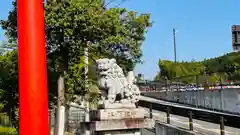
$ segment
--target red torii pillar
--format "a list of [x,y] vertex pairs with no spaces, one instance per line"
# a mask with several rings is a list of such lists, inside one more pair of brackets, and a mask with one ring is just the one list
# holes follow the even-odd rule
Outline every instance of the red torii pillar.
[[20,104],[20,135],[49,135],[48,116],[48,92],[47,88],[46,53],[45,44],[44,21],[44,17],[43,0],[17,0],[18,26],[18,35],[19,75],[19,82]]

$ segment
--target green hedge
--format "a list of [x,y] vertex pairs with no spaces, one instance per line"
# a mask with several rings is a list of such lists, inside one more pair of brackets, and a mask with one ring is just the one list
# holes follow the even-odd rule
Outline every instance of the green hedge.
[[0,127],[0,135],[17,135],[17,132],[15,128],[7,127]]

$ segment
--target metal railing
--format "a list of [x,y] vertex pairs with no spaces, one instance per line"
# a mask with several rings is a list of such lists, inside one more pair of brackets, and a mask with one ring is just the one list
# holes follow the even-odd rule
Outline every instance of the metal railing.
[[[225,135],[225,123],[226,119],[223,117],[225,116],[219,115],[219,123],[220,127],[219,132],[220,130],[220,135]],[[188,114],[188,119],[189,117],[188,121],[189,125],[189,129],[187,130],[192,131],[194,130],[193,122],[193,118],[194,114],[192,110],[187,110]],[[166,118],[167,124],[171,124],[171,112],[172,108],[169,106],[167,106],[165,110],[167,118],[166,116]],[[153,111],[153,104],[149,102],[148,101],[149,105],[149,117],[152,118],[153,118],[152,109]]]
[[216,111],[229,113],[236,114],[240,114],[240,89],[230,89],[232,90],[226,89],[221,89],[219,90],[212,90],[192,91],[187,91],[179,92],[175,91],[163,92],[150,92],[142,93],[143,96],[154,98],[160,100],[177,103],[184,104],[184,105],[198,108],[202,108]]

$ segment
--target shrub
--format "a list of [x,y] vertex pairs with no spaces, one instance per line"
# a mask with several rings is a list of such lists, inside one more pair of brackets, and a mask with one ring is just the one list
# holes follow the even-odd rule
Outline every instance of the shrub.
[[14,128],[9,127],[5,127],[1,126],[0,129],[0,135],[17,135],[17,130]]

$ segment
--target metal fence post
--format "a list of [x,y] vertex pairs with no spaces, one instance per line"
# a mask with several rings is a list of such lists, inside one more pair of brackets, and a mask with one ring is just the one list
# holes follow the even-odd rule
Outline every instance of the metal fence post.
[[170,124],[170,111],[171,111],[170,107],[167,107],[167,113],[166,111],[167,115],[167,124]]
[[164,77],[165,83],[165,90],[168,91],[168,85],[167,80],[168,80],[166,76]]
[[221,135],[225,135],[224,124],[224,117],[222,116],[220,116],[220,133]]
[[193,131],[193,120],[192,115],[193,117],[193,113],[190,109],[189,114],[189,130],[192,131]]
[[152,112],[152,103],[150,103],[149,109],[150,113],[149,111],[150,115],[150,119],[151,118],[153,117]]

